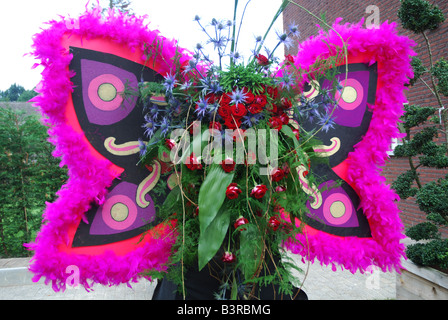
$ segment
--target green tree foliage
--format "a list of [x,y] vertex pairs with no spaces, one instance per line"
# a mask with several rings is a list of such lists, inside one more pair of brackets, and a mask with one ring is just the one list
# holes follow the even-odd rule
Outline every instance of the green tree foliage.
[[0,257],[11,257],[26,256],[27,252],[23,244],[33,241],[41,225],[43,211],[45,207],[45,202],[53,202],[55,194],[67,178],[65,169],[59,167],[58,162],[52,155],[53,146],[47,140],[47,128],[41,124],[37,116],[33,115],[27,115],[23,112],[0,108]]
[[427,30],[432,30],[437,28],[445,19],[442,11],[435,5],[433,5],[427,1],[421,0],[401,0],[401,6],[398,12],[398,16],[401,21],[403,28],[413,31],[415,33],[419,33],[423,32]]
[[[414,105],[405,106],[406,112],[402,119],[406,135],[401,146],[396,146],[395,156],[408,158],[410,169],[398,176],[392,186],[403,200],[413,196],[421,211],[426,213],[427,221],[413,226],[406,230],[406,235],[415,240],[430,240],[429,242],[416,244],[408,246],[406,253],[411,260],[418,264],[436,266],[443,268],[448,268],[448,239],[440,239],[439,226],[448,226],[448,176],[423,184],[420,179],[419,167],[429,167],[441,169],[448,168],[447,144],[448,132],[448,116],[441,99],[440,94],[448,96],[448,62],[443,58],[434,63],[429,39],[426,32],[437,28],[445,19],[442,11],[437,7],[424,0],[402,0],[398,15],[404,28],[423,35],[429,57],[429,67],[424,66],[420,59],[414,58],[411,64],[414,70],[414,79],[410,79],[409,85],[413,86],[424,75],[430,76],[431,84],[423,81],[439,105],[439,108]],[[445,143],[437,143],[438,134],[444,135]],[[432,117],[432,124],[427,120]]]
[[17,101],[22,102],[26,102],[28,101],[37,95],[37,93],[32,90],[25,90],[23,86],[15,84],[13,84],[5,91],[0,91],[0,101],[6,101],[15,102]]

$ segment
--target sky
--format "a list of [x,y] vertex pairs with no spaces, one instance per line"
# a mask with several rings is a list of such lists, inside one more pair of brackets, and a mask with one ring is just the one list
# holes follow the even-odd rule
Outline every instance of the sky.
[[[75,18],[85,12],[88,0],[14,0],[10,1],[2,1],[0,12],[0,90],[4,91],[15,83],[22,86],[27,90],[33,89],[41,79],[40,68],[32,70],[32,66],[37,62],[34,58],[26,54],[31,51],[32,39],[33,35],[40,32],[41,28],[46,28],[46,22],[53,20],[62,20],[62,17],[68,17]],[[229,20],[233,18],[234,0],[131,0],[131,7],[134,13],[140,16],[148,15],[149,28],[158,30],[167,38],[178,40],[180,46],[192,51],[198,42],[204,44],[207,39],[194,19],[197,14],[204,24],[208,24],[212,18]],[[281,0],[250,0],[242,25],[238,47],[243,55],[248,57],[250,50],[255,46],[255,36],[263,36],[281,4]],[[267,46],[272,49],[277,44],[275,31],[283,31],[281,16],[272,29],[268,39]],[[240,0],[238,10],[240,18],[247,0]],[[278,57],[283,54],[283,48],[279,48],[277,52]],[[109,1],[101,0],[99,4],[106,5]]]

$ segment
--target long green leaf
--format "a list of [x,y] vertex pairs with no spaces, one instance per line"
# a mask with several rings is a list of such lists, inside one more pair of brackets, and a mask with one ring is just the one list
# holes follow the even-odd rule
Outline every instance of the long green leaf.
[[226,197],[226,190],[228,186],[232,181],[235,173],[227,173],[219,166],[213,166],[207,174],[206,178],[200,189],[198,201],[199,209],[199,215],[200,229],[201,233],[204,232],[215,218],[223,203]]
[[201,232],[199,239],[198,248],[198,266],[200,270],[213,258],[221,246],[227,232],[229,226],[230,220],[230,211],[223,209],[218,212],[218,213],[211,223],[208,226],[205,230]]

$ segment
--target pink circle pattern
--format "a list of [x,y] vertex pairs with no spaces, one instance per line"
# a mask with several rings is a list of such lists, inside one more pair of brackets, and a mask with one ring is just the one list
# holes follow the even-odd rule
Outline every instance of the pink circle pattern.
[[341,108],[348,111],[356,109],[361,103],[363,100],[363,87],[360,82],[355,79],[351,78],[347,79],[345,79],[341,81],[341,85],[344,87],[351,87],[356,91],[357,95],[356,100],[350,103],[346,102],[341,96],[342,95],[338,92],[335,93],[335,98]]
[[[328,196],[325,200],[323,210],[325,219],[330,223],[334,225],[341,225],[347,222],[351,217],[353,213],[353,207],[351,202],[348,196],[341,193],[335,193]],[[333,203],[340,201],[344,205],[345,209],[344,214],[340,217],[335,217],[331,214],[330,209]]]
[[123,97],[118,93],[112,101],[105,101],[100,98],[98,94],[98,90],[101,85],[106,83],[110,84],[116,88],[117,92],[123,92],[125,88],[123,82],[117,77],[111,74],[103,74],[93,79],[90,83],[88,89],[88,95],[90,100],[95,107],[103,111],[113,111],[117,109],[121,105],[123,101]]
[[[122,195],[115,195],[110,198],[103,204],[102,215],[103,221],[111,228],[115,230],[122,230],[126,229],[132,225],[135,221],[137,217],[137,208],[134,202],[129,197]],[[128,209],[128,215],[126,219],[122,221],[117,221],[112,218],[111,211],[113,206],[119,203],[125,205]]]

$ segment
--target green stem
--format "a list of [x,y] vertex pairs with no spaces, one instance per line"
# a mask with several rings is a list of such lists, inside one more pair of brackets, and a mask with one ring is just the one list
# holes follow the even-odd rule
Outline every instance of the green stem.
[[[234,53],[236,40],[235,38],[236,28],[236,19],[238,3],[238,0],[235,0],[234,8],[233,27],[232,36],[231,47],[231,51],[232,55]],[[234,64],[234,60],[232,56],[231,55],[230,64],[232,67]]]

